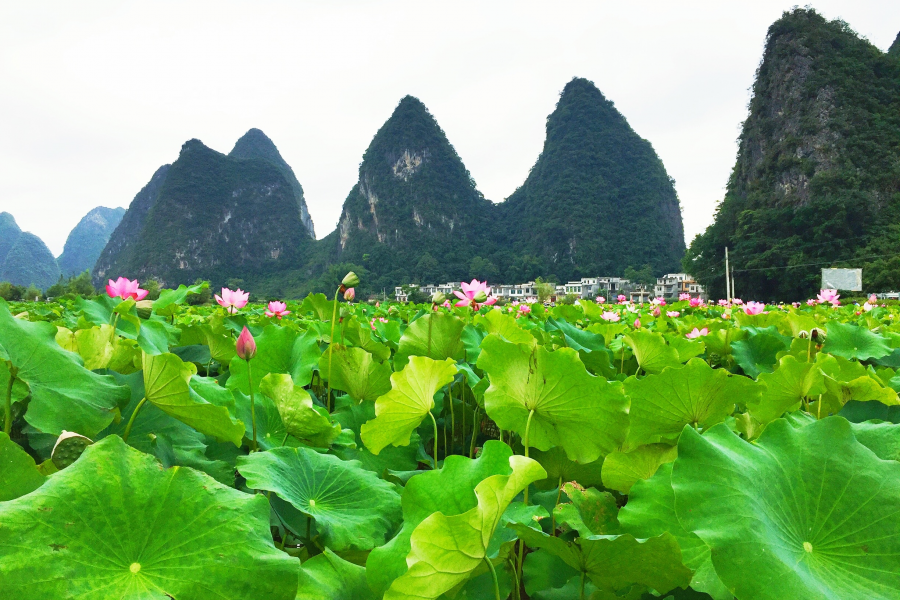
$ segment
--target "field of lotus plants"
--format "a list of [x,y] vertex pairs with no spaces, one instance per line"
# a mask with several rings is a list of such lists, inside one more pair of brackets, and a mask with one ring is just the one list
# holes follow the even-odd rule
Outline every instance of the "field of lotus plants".
[[646,305],[601,298],[556,306],[495,303],[486,283],[464,283],[452,302],[439,295],[423,305],[354,302],[355,275],[349,274],[334,295],[311,295],[301,302],[249,304],[243,291],[222,289],[210,306],[187,303],[206,284],[165,291],[152,303],[134,280],[111,281],[104,295],[45,303],[0,303],[0,599],[446,600],[827,599],[898,599],[900,592],[900,312],[896,306],[844,303],[832,289],[795,305],[658,299]]

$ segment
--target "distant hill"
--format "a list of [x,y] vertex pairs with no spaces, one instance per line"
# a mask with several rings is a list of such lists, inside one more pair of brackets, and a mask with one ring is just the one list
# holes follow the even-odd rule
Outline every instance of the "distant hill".
[[517,256],[530,255],[539,259],[542,273],[553,273],[562,281],[584,276],[619,275],[629,266],[639,268],[648,263],[657,274],[678,270],[685,249],[682,219],[674,184],[650,143],[635,132],[623,116],[592,82],[576,77],[565,86],[555,110],[547,119],[546,138],[542,152],[522,186],[499,206],[503,238]]
[[277,166],[286,179],[290,184],[295,196],[300,213],[301,220],[308,230],[311,238],[315,239],[314,225],[307,208],[303,193],[303,189],[290,166],[285,162],[274,143],[260,129],[252,128],[237,141],[229,156],[233,158],[244,159],[261,159],[266,160]]
[[737,160],[713,224],[692,242],[684,266],[717,296],[724,295],[724,249],[729,247],[738,295],[759,299],[794,300],[810,297],[820,285],[820,268],[831,266],[862,267],[866,290],[900,289],[900,257],[897,250],[900,226],[900,40],[886,54],[858,35],[843,21],[828,21],[811,9],[795,9],[784,13],[769,29],[747,116],[740,136]]
[[468,277],[470,260],[489,242],[490,219],[494,208],[478,191],[473,180],[441,128],[422,102],[410,95],[402,99],[390,117],[378,131],[363,156],[358,179],[345,200],[337,230],[321,241],[328,262],[347,262],[360,264],[369,272],[371,289],[387,288],[411,279],[434,281]]
[[135,198],[103,252],[93,272],[95,283],[99,285],[105,278],[124,276],[143,279],[156,278],[165,286],[174,286],[201,278],[224,284],[229,280],[243,280],[245,287],[273,272],[280,272],[305,262],[312,240],[302,218],[295,191],[279,166],[263,158],[239,159],[216,152],[195,139],[183,145],[178,159],[169,167],[159,169],[149,184]]
[[0,281],[7,281],[15,285],[26,286],[33,285],[43,290],[57,282],[60,272],[55,259],[49,249],[39,237],[31,233],[21,231],[11,214],[4,212],[0,214]]
[[120,222],[125,212],[124,208],[117,208],[97,207],[87,213],[71,231],[66,241],[63,252],[57,260],[62,276],[67,277],[77,275],[87,270],[92,270],[111,235]]

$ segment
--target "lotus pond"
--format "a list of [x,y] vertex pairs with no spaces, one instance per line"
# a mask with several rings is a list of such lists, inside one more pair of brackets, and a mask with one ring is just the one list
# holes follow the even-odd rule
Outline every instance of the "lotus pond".
[[311,600],[511,599],[522,600],[701,598],[749,600],[897,599],[900,591],[900,309],[874,305],[738,306],[680,302],[663,306],[585,302],[553,307],[368,305],[314,294],[266,316],[267,306],[188,306],[187,299],[201,287],[180,287],[152,302],[102,296],[49,303],[0,303],[0,598]]

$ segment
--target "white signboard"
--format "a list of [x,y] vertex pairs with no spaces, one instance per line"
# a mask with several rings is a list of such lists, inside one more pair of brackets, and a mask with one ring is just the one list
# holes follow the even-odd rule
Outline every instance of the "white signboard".
[[862,269],[822,268],[822,280],[821,287],[824,289],[834,289],[852,291],[862,291]]

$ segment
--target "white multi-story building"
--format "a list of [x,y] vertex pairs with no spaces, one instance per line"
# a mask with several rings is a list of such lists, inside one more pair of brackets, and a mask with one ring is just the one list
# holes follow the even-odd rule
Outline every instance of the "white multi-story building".
[[705,298],[705,289],[693,279],[690,275],[683,273],[673,273],[657,279],[654,289],[655,296],[670,299],[677,299],[680,295],[685,293],[689,294],[693,297]]
[[630,285],[630,281],[617,277],[594,277],[592,278],[581,278],[580,280],[567,282],[564,286],[564,294],[573,294],[583,299],[593,298],[597,296],[614,296],[622,292]]
[[532,281],[526,283],[513,285],[501,284],[495,286],[491,286],[491,292],[493,296],[507,298],[511,300],[523,300],[529,297],[537,297],[536,283]]

